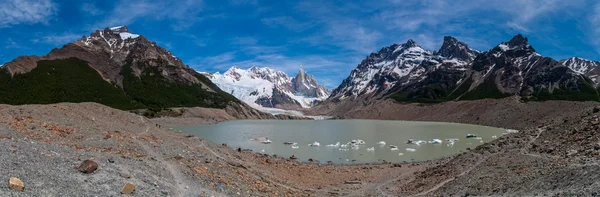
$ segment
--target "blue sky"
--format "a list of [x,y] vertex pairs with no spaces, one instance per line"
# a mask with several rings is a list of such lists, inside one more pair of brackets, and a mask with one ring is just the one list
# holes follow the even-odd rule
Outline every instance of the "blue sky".
[[177,1],[155,0],[76,1],[64,0],[0,0],[0,64],[22,55],[42,55],[54,48],[88,35],[94,30],[112,26],[127,25],[132,33],[141,34],[170,50],[187,64],[199,71],[222,72],[234,65],[244,68],[254,66],[278,68],[293,76],[301,65],[321,83],[330,88],[336,87],[368,54],[386,46],[412,39],[429,51],[438,49],[445,35],[451,35],[479,50],[487,50],[518,33],[524,34],[536,50],[543,55],[559,59],[575,56],[600,61],[600,3],[596,1],[571,0],[567,1],[551,0],[542,1],[520,0],[456,0],[450,1],[432,0],[328,1],[316,0],[286,1],[230,0],[181,0]]

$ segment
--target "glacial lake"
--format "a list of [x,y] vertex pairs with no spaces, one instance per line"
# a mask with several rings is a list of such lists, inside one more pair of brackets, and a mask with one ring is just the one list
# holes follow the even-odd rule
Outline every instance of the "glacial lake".
[[[172,129],[199,136],[217,144],[225,143],[232,148],[250,149],[254,152],[280,156],[288,158],[294,154],[301,161],[306,161],[311,157],[322,163],[330,161],[336,164],[367,163],[376,163],[384,160],[389,162],[420,161],[429,160],[456,154],[490,141],[506,132],[504,129],[474,125],[450,123],[405,121],[367,120],[236,120],[210,125],[205,125],[186,127],[176,127]],[[352,140],[362,140],[365,144],[355,145],[362,142],[351,143]],[[294,142],[298,145],[287,145],[283,142]],[[272,142],[268,144],[263,143],[266,137]],[[319,142],[321,146],[309,146],[315,142]],[[477,137],[467,138],[468,133]],[[407,144],[408,139],[413,139],[411,144]],[[385,141],[385,146],[379,143]],[[339,141],[340,145],[335,146]]]

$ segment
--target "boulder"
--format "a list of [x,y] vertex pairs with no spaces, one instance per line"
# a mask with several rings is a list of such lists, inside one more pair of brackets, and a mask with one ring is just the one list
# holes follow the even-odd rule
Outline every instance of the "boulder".
[[135,185],[130,183],[127,183],[123,188],[121,192],[123,194],[132,194],[135,190]]
[[293,155],[288,159],[295,160],[298,158],[294,155]]
[[88,174],[93,173],[98,168],[98,164],[95,162],[91,160],[86,160],[84,161],[83,161],[77,169],[78,169],[78,171]]
[[24,190],[24,186],[23,182],[19,179],[15,177],[11,177],[9,180],[9,188],[12,190],[18,191],[22,191]]

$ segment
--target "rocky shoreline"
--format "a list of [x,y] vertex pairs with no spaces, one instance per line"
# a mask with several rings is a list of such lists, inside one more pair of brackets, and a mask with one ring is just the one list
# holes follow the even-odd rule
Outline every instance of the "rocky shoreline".
[[[597,103],[554,102],[526,104],[512,108],[503,106],[512,101],[487,100],[477,102],[479,107],[465,108],[464,115],[451,116],[455,118],[452,122],[471,123],[502,127],[513,123],[520,132],[507,135],[478,147],[472,151],[448,158],[425,162],[393,164],[389,163],[348,165],[331,165],[311,163],[307,158],[290,159],[237,150],[225,145],[217,145],[200,138],[169,130],[161,119],[150,119],[131,113],[114,109],[94,103],[9,106],[0,104],[0,173],[0,178],[18,177],[26,186],[23,192],[9,190],[8,184],[0,184],[0,196],[117,196],[126,183],[135,184],[134,196],[371,196],[494,195],[589,195],[600,188],[595,175],[600,147],[596,130],[599,124]],[[412,113],[419,111],[418,115],[405,114],[393,117],[413,120],[448,121],[452,107],[463,107],[471,103],[450,103],[433,110],[431,106],[408,105]],[[90,174],[81,173],[76,169],[81,162],[91,158],[99,164],[98,170]],[[493,107],[515,112],[497,118],[487,117]],[[391,117],[381,107],[366,112],[383,112],[372,118]],[[359,110],[346,113],[344,117],[353,118],[365,113]],[[516,122],[511,117],[519,118],[529,116],[533,121]],[[519,110],[531,110],[538,107],[539,112],[527,113]],[[476,110],[483,110],[478,119],[473,115]],[[430,110],[443,115],[424,114]],[[490,103],[482,108],[481,102]]]

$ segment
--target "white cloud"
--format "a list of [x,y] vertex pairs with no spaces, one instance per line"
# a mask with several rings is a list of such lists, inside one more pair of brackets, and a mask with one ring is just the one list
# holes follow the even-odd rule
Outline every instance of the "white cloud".
[[594,6],[592,14],[590,14],[587,21],[589,22],[584,25],[591,31],[587,32],[586,31],[587,36],[591,41],[591,42],[595,47],[597,52],[600,53],[600,40],[598,40],[598,37],[600,37],[600,3],[598,3]]
[[54,35],[49,35],[41,37],[41,39],[36,39],[30,40],[35,43],[40,42],[57,46],[61,46],[67,43],[69,43],[77,40],[83,37],[84,36],[80,34],[66,33],[62,33],[64,34]]
[[133,23],[138,20],[146,19],[159,20],[172,20],[171,28],[178,30],[183,30],[193,25],[197,22],[202,20],[204,17],[199,15],[204,9],[204,5],[202,0],[182,0],[175,3],[167,0],[159,0],[155,1],[147,0],[121,0],[116,4],[114,9],[108,15],[108,17],[98,23],[95,28],[120,25],[125,25]]
[[25,24],[46,23],[55,15],[58,9],[56,4],[51,0],[3,0],[3,2],[0,2],[0,27],[6,27],[19,24]]
[[4,48],[9,49],[26,49],[29,47],[24,46],[21,44],[17,42],[10,38],[8,38],[5,43]]
[[91,3],[83,3],[81,6],[81,10],[85,13],[94,16],[104,13],[105,12],[97,8],[95,4]]
[[301,32],[306,30],[314,26],[315,25],[309,22],[301,22],[289,16],[278,16],[276,17],[261,18],[261,22],[264,24],[271,27],[276,27],[281,26],[296,32]]

